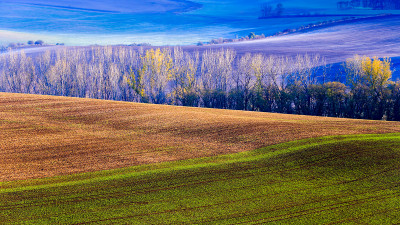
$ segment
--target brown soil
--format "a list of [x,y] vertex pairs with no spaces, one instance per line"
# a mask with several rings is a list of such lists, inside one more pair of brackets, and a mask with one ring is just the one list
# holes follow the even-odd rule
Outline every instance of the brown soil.
[[306,138],[331,135],[370,133],[387,133],[400,132],[400,122],[357,120],[267,113],[156,105],[98,100],[35,95],[0,93],[0,181],[47,177],[51,176],[124,167],[134,165],[184,159],[246,151],[269,145]]

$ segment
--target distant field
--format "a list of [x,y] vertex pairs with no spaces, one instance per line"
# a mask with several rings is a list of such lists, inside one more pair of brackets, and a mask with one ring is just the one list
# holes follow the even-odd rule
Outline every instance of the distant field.
[[[308,54],[318,54],[326,59],[327,64],[336,64],[340,67],[343,62],[357,54],[372,57],[392,57],[394,75],[395,79],[400,77],[399,61],[400,51],[400,38],[399,34],[400,22],[400,15],[389,15],[354,21],[349,21],[345,23],[334,24],[320,28],[312,29],[308,29],[302,32],[297,32],[292,34],[272,37],[264,39],[216,45],[202,46],[187,45],[181,47],[187,51],[198,51],[200,52],[211,49],[233,49],[240,55],[248,53],[258,53],[267,55],[288,56],[292,56]],[[54,50],[63,47],[56,46],[23,49],[30,55],[44,52],[48,50]],[[297,25],[288,24],[288,27],[276,28],[277,31],[281,31],[286,28],[294,29],[309,24],[306,20]],[[263,24],[275,23],[275,20],[270,20],[260,20]],[[286,24],[286,21],[277,21],[276,24]],[[10,34],[21,35],[15,32],[5,32]],[[319,18],[326,21],[329,18]],[[260,29],[257,34],[263,33]],[[0,30],[0,38],[3,31]],[[334,69],[331,73],[337,73]],[[126,47],[129,48],[139,48],[137,47]],[[245,35],[249,32],[247,29]],[[163,38],[162,35],[157,38]]]
[[337,10],[337,0],[328,0],[324,1],[308,0],[301,1],[289,0],[281,1],[284,6],[284,16],[301,15],[311,15],[320,17],[277,18],[266,20],[259,20],[262,2],[270,2],[275,7],[278,2],[268,1],[218,0],[129,0],[89,0],[85,1],[69,0],[50,1],[46,0],[0,0],[0,8],[3,9],[0,15],[0,45],[7,45],[12,42],[20,42],[25,43],[29,40],[43,39],[47,44],[64,43],[68,45],[91,45],[95,44],[106,45],[127,44],[149,42],[154,45],[182,45],[195,44],[200,41],[204,42],[216,38],[235,38],[235,36],[247,36],[250,32],[263,33],[268,36],[287,29],[292,29],[326,20],[339,19],[347,15],[374,15],[388,13],[398,14],[400,11],[364,10]]
[[[213,48],[231,48],[242,54],[247,52],[256,53],[266,53],[276,55],[295,56],[299,54],[318,54],[326,58],[327,63],[335,63],[342,62],[356,54],[361,55],[366,55],[372,57],[395,57],[400,55],[400,38],[399,34],[400,22],[400,15],[392,15],[378,17],[331,26],[313,30],[305,30],[308,32],[295,33],[288,35],[279,36],[258,40],[210,46]],[[297,27],[288,27],[292,29]]]
[[307,138],[335,135],[400,132],[400,123],[396,122],[358,120],[251,112],[198,108],[177,107],[171,106],[60,97],[16,94],[0,93],[0,144],[1,148],[0,167],[0,181],[5,181],[44,177],[125,167],[136,165],[210,156],[248,151],[275,144]]
[[[281,144],[242,153],[189,160],[138,166],[122,169],[35,180],[19,181],[0,183],[0,216],[2,224],[262,224],[266,223],[281,224],[398,224],[400,220],[400,134],[381,134],[315,138]],[[311,130],[315,121],[309,121]],[[358,120],[359,125],[364,123]]]
[[187,11],[193,10],[201,7],[201,4],[197,4],[193,2],[186,0],[157,0],[156,2],[141,0],[142,1],[134,0],[120,0],[116,1],[106,0],[96,0],[98,1],[90,0],[83,1],[75,0],[60,0],[55,2],[46,0],[15,0],[11,1],[7,0],[0,0],[0,3],[4,2],[7,3],[14,3],[17,5],[24,5],[40,7],[47,7],[59,9],[67,11],[69,10],[101,12],[106,13],[119,13],[123,12],[132,13],[163,13],[168,12],[181,13]]

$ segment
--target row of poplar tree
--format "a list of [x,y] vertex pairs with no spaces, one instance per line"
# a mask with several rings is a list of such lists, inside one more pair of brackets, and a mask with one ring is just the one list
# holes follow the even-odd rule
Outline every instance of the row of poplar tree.
[[148,103],[258,111],[351,118],[400,120],[400,83],[391,81],[390,60],[355,56],[344,63],[342,68],[346,76],[345,83],[326,78],[327,68],[323,59],[317,55],[299,55],[295,57],[282,57],[248,53],[238,55],[231,49],[207,50],[202,52],[184,51],[180,48],[147,49],[122,46],[105,47],[67,47],[28,56],[22,52],[11,52],[0,55],[0,91],[6,92],[40,94],[90,98],[142,102]]

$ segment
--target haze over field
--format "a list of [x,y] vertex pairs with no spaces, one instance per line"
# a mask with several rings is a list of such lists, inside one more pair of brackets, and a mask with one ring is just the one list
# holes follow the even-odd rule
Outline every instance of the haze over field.
[[[298,54],[318,54],[326,58],[327,63],[337,63],[342,62],[351,57],[355,54],[382,57],[395,57],[400,55],[400,38],[399,34],[400,22],[400,16],[389,16],[378,18],[368,19],[346,23],[302,33],[297,33],[284,36],[279,36],[266,39],[256,40],[248,42],[240,42],[225,44],[225,47],[232,48],[239,52],[248,52],[259,53],[268,52],[269,54],[294,56]],[[217,45],[213,48],[221,47]],[[397,61],[395,58],[393,61]]]
[[62,0],[58,1],[38,0],[22,0],[10,1],[4,0],[4,2],[37,6],[41,6],[61,8],[65,8],[90,11],[109,12],[120,13],[124,12],[131,13],[145,13],[182,12],[200,7],[201,5],[190,1],[182,0],[159,0],[155,1],[123,0],[116,1],[106,0],[87,0],[83,1],[75,0],[67,0],[69,1]]

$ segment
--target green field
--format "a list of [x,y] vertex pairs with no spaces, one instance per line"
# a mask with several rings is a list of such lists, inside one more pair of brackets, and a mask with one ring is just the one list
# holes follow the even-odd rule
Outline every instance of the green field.
[[333,224],[337,223],[362,224],[391,224],[400,223],[400,134],[373,134],[366,135],[334,136],[308,139],[275,145],[251,151],[227,155],[136,166],[127,168],[31,180],[12,181],[0,183],[0,219],[2,224],[197,224],[255,224],[271,222],[278,224]]

